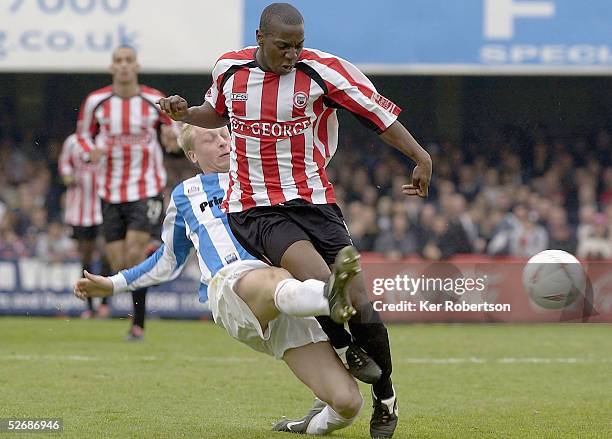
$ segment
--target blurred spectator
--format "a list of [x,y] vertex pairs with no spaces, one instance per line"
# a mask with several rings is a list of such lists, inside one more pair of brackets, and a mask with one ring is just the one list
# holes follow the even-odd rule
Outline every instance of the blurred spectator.
[[373,248],[377,233],[376,222],[376,212],[374,207],[366,206],[359,201],[350,202],[348,209],[348,225],[354,245],[363,251],[371,251]]
[[554,249],[563,250],[572,254],[576,254],[577,240],[574,231],[568,223],[566,211],[560,207],[555,207],[549,212],[547,225],[550,238],[548,246],[549,248]]
[[[411,180],[412,164],[393,151],[368,144],[359,144],[360,138],[349,132],[339,138],[338,151],[328,167],[330,179],[334,184],[337,203],[342,206],[355,244],[363,251],[380,251],[394,258],[417,252],[430,259],[443,259],[458,253],[479,253],[528,257],[540,250],[554,248],[592,257],[610,257],[612,217],[612,139],[609,130],[600,130],[570,138],[555,137],[542,128],[532,133],[533,139],[508,130],[459,147],[444,139],[427,147],[434,160],[434,172],[428,200],[403,196],[401,188]],[[41,143],[32,131],[20,133],[12,115],[0,114],[0,255],[27,256],[35,253],[41,233],[48,237],[47,222],[54,222],[60,213],[59,202],[62,188],[51,164],[57,160],[57,142]],[[182,157],[167,157],[168,191],[178,182],[196,173]]]
[[546,249],[548,245],[548,234],[546,229],[537,223],[538,217],[535,211],[529,212],[524,205],[518,205],[513,209],[512,213],[507,215],[498,226],[498,230],[492,238],[487,248],[487,252],[492,255],[507,255],[525,257],[530,257],[541,251]]
[[77,256],[74,243],[70,238],[63,225],[58,222],[50,222],[46,232],[39,233],[38,237],[35,254],[40,259],[50,263],[61,262]]
[[602,188],[601,193],[599,197],[599,203],[602,205],[606,205],[612,203],[612,167],[608,167],[603,170],[602,176]]
[[457,185],[457,189],[459,193],[463,195],[466,199],[470,201],[474,199],[477,194],[479,189],[479,185],[473,167],[469,165],[464,165],[459,168],[459,180]]
[[389,196],[384,196],[379,198],[377,206],[377,225],[378,229],[382,232],[386,232],[391,230],[392,220],[392,209],[393,205],[392,200]]
[[514,256],[529,257],[548,248],[548,234],[545,228],[537,223],[537,213],[532,211],[527,214],[520,222],[517,228],[514,229],[510,237],[510,255]]
[[579,258],[592,259],[607,259],[612,257],[612,243],[610,239],[609,227],[605,215],[600,213],[593,216],[591,227],[587,231],[581,238],[578,243],[577,255]]
[[0,223],[0,258],[7,259],[16,259],[21,257],[30,256],[26,246],[14,230],[15,215],[11,212],[7,212]]
[[7,210],[6,204],[1,200],[0,201],[0,223],[1,223]]
[[424,235],[420,238],[419,253],[426,259],[436,261],[446,259],[456,254],[465,253],[470,253],[472,250],[464,229],[458,222],[454,221],[448,222],[447,218],[441,215],[437,215],[432,218],[431,225]]
[[401,212],[397,212],[393,215],[391,229],[381,233],[376,240],[374,247],[374,251],[382,253],[388,258],[397,260],[416,251],[416,237],[410,227],[407,215]]

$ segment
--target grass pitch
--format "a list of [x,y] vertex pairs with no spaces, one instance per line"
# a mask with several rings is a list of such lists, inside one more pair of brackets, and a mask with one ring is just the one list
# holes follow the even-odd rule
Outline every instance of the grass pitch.
[[[300,418],[308,409],[313,399],[309,391],[293,377],[284,364],[255,352],[229,338],[223,330],[208,322],[149,321],[144,344],[124,343],[127,321],[89,321],[36,318],[0,318],[0,417],[62,417],[65,430],[54,437],[81,438],[288,438],[294,435],[269,432],[271,425],[283,415]],[[396,325],[389,328],[394,360],[394,382],[400,398],[400,423],[394,438],[612,438],[612,325],[559,325]],[[340,438],[369,438],[368,423],[371,411],[368,387],[361,387],[367,402],[358,423],[332,436]],[[19,438],[50,436],[19,434]]]

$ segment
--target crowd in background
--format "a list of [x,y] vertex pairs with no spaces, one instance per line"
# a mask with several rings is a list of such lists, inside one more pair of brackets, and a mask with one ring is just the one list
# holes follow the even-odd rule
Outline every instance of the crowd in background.
[[[522,137],[500,133],[491,140],[470,142],[466,145],[455,145],[447,141],[423,144],[433,157],[434,171],[429,197],[425,200],[402,195],[401,186],[410,182],[412,164],[385,144],[359,145],[351,135],[341,135],[338,151],[328,167],[329,176],[355,243],[362,252],[380,252],[392,260],[416,254],[429,260],[445,259],[457,254],[473,253],[497,256],[505,255],[527,257],[547,248],[562,249],[584,258],[599,259],[612,258],[612,138],[610,132],[603,130],[572,138],[550,137],[541,129]],[[76,258],[75,244],[70,240],[70,230],[62,225],[63,186],[57,172],[57,162],[63,139],[42,142],[31,132],[17,133],[12,124],[15,120],[0,116],[0,258],[37,257],[51,262]],[[167,155],[165,161],[169,177],[168,191],[181,180],[195,174],[197,170],[179,155]]]

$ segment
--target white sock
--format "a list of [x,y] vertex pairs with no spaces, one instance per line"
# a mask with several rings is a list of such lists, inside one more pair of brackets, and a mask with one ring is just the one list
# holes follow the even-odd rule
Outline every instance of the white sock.
[[303,317],[310,316],[329,315],[329,307],[327,299],[324,296],[324,282],[312,279],[302,282],[295,279],[284,279],[277,285],[274,298],[275,305],[280,312],[294,316]]
[[321,411],[321,412],[312,418],[307,427],[306,434],[318,435],[322,435],[350,426],[358,416],[359,412],[352,418],[348,419],[342,417],[328,405]]

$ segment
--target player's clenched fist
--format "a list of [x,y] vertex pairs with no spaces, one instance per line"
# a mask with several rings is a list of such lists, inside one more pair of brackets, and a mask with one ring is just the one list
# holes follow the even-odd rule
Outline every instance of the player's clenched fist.
[[180,96],[176,95],[173,95],[165,98],[162,98],[157,102],[161,110],[165,113],[171,118],[176,121],[184,121],[188,114],[188,104],[186,100]]

